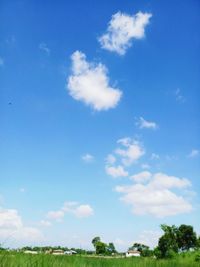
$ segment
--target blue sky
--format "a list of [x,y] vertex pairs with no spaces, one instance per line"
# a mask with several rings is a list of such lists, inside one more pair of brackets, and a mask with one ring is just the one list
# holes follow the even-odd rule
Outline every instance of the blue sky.
[[159,225],[163,223],[174,224],[192,224],[200,234],[199,221],[200,156],[199,127],[200,112],[199,103],[199,22],[200,5],[198,1],[95,1],[42,1],[1,1],[0,60],[1,121],[0,142],[1,148],[0,165],[0,242],[8,246],[20,246],[26,244],[52,244],[90,248],[93,236],[101,236],[104,241],[115,243],[118,249],[125,250],[133,241],[140,241],[153,246],[160,234]]

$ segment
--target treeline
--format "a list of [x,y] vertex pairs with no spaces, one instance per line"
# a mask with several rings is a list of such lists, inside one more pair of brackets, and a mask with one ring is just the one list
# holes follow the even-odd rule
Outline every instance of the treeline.
[[[183,224],[178,227],[174,225],[171,226],[164,224],[160,226],[164,234],[158,239],[158,245],[154,249],[150,249],[146,244],[136,243],[129,247],[128,251],[132,250],[140,252],[141,257],[155,257],[159,259],[162,258],[172,258],[181,253],[189,251],[200,250],[200,237],[196,233],[191,225],[187,225]],[[36,251],[39,253],[44,253],[47,251],[61,250],[65,251],[74,250],[77,254],[88,255],[94,254],[99,255],[121,255],[125,253],[119,253],[116,249],[114,243],[111,242],[107,244],[101,240],[98,236],[92,239],[92,244],[94,247],[94,251],[90,250],[87,250],[79,248],[71,248],[60,246],[41,246],[43,247],[37,246],[34,247],[26,246],[17,251],[24,251],[28,250],[32,251]],[[4,250],[3,249],[0,245],[0,250]],[[200,262],[200,253],[198,259]]]
[[[129,249],[129,250],[139,251],[141,256],[146,257],[167,258],[171,258],[175,257],[178,253],[185,252],[192,250],[200,250],[200,237],[198,237],[192,226],[183,224],[178,227],[174,225],[171,226],[164,224],[160,226],[164,233],[158,240],[158,245],[154,249],[150,249],[147,245],[139,243],[134,243]],[[92,241],[95,251],[97,255],[109,255],[116,254],[117,252],[113,243],[107,244],[101,241],[100,237],[95,237]]]

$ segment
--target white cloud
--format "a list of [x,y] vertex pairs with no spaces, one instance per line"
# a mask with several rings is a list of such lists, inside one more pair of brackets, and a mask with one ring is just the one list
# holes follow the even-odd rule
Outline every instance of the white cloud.
[[195,149],[194,149],[189,153],[188,157],[191,158],[195,157],[199,155],[199,150]]
[[133,139],[129,138],[125,138],[118,140],[119,141],[117,142],[123,146],[123,148],[117,148],[114,152],[122,157],[122,163],[127,166],[132,164],[133,163],[134,163],[139,159],[145,154],[145,152],[141,144],[137,141]]
[[116,178],[117,177],[126,177],[128,176],[128,172],[124,170],[123,166],[119,165],[118,166],[114,167],[116,166],[106,166],[106,173],[111,176]]
[[15,241],[18,242],[26,244],[34,241],[39,242],[39,241],[43,240],[43,236],[39,229],[38,229],[34,227],[25,226],[20,215],[19,215],[17,210],[13,209],[6,209],[0,208],[0,239],[2,240],[6,240],[6,242],[12,241],[12,246]]
[[[175,215],[183,213],[187,213],[191,211],[192,207],[188,200],[183,197],[180,193],[176,193],[178,189],[188,188],[191,184],[187,179],[171,176],[161,173],[155,173],[152,177],[147,184],[136,183],[136,184],[125,186],[117,186],[116,191],[123,194],[121,198],[122,201],[132,206],[132,211],[134,214],[141,215],[149,214],[158,217],[162,217]],[[172,191],[176,188],[176,192]]]
[[82,156],[82,160],[87,163],[90,163],[94,161],[94,156],[88,153]]
[[141,172],[130,177],[133,181],[140,183],[146,182],[147,181],[151,178],[152,174],[151,173],[147,171],[142,171],[144,172]]
[[97,64],[91,63],[86,61],[86,57],[85,54],[79,51],[75,51],[71,56],[72,62],[72,74],[73,75],[69,76],[67,84],[69,93],[75,100],[81,101],[90,106],[94,109],[98,111],[103,110],[107,110],[115,107],[118,103],[122,95],[122,93],[119,89],[111,87],[109,84],[109,78],[107,74],[107,70],[105,66],[101,63]]
[[4,65],[4,61],[2,57],[0,57],[0,66],[3,66]]
[[145,28],[149,21],[152,16],[152,14],[139,12],[137,14],[133,15],[132,16],[124,13],[118,12],[117,13],[113,15],[108,25],[108,27],[106,33],[102,35],[99,39],[102,48],[103,48],[110,51],[115,52],[121,55],[125,54],[127,49],[131,46],[133,38],[134,39],[142,39],[145,35]]
[[111,165],[115,163],[116,162],[116,158],[111,154],[109,154],[106,158],[106,163],[109,165]]
[[50,55],[50,50],[46,43],[43,42],[39,44],[39,49],[43,51],[48,55]]
[[[105,170],[107,174],[113,177],[127,177],[129,174],[126,168],[132,164],[137,162],[145,153],[143,146],[137,141],[128,137],[124,137],[126,138],[119,139],[117,142],[118,146],[114,151],[114,155],[109,153],[105,160],[106,164],[105,165]],[[117,164],[116,165],[117,162],[121,162]]]
[[64,211],[60,210],[56,211],[50,211],[48,212],[46,217],[49,219],[51,219],[55,220],[59,222],[63,220],[61,219],[63,219],[65,214],[64,215]]
[[91,216],[94,214],[94,210],[93,209],[90,205],[86,204],[81,204],[80,206],[78,202],[70,201],[72,202],[65,202],[64,204],[59,210],[55,211],[51,211],[47,213],[46,217],[51,220],[56,220],[54,221],[60,222],[62,221],[66,213],[70,213],[74,215],[79,218],[83,218]]
[[90,205],[81,205],[77,207],[76,208],[73,212],[78,218],[83,218],[88,217],[94,214],[94,212]]
[[19,215],[17,210],[13,209],[4,209],[0,208],[0,228],[18,228],[22,227],[22,221],[20,216]]
[[140,117],[136,123],[137,126],[141,129],[145,128],[148,129],[154,129],[154,130],[158,128],[158,125],[154,122],[145,120],[143,117]]

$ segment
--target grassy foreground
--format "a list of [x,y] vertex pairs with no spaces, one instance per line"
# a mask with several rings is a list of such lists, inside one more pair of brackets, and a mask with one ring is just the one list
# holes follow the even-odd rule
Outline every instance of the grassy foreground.
[[200,266],[200,262],[195,262],[195,254],[191,253],[184,256],[179,256],[175,259],[165,260],[159,260],[147,258],[103,258],[80,256],[68,256],[42,255],[27,255],[20,253],[9,253],[5,252],[0,254],[0,267],[136,267],[134,266],[141,267],[174,267],[178,266],[185,267],[195,267]]

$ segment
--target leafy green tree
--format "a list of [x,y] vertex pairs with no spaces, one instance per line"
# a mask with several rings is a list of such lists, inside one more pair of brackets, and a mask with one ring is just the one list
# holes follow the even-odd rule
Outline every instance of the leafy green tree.
[[99,255],[100,254],[104,254],[102,255],[106,254],[107,250],[107,244],[100,241],[96,242],[96,247],[95,245],[96,250],[96,254]]
[[109,243],[106,249],[107,250],[107,254],[111,255],[112,254],[117,252],[113,243]]
[[185,225],[183,224],[178,228],[177,241],[179,249],[183,251],[187,251],[191,248],[195,248],[197,245],[197,236],[193,229],[194,228],[190,225]]
[[96,248],[96,244],[101,241],[100,237],[95,237],[94,239],[93,237],[92,243],[95,248]]
[[128,249],[131,250],[136,250],[141,252],[146,249],[149,249],[149,247],[143,244],[139,243],[135,243]]
[[148,257],[152,255],[153,253],[149,248],[149,247],[143,244],[139,243],[135,243],[128,249],[131,250],[136,250],[141,252],[141,256],[146,257]]
[[199,249],[200,249],[200,235],[197,239],[197,241],[196,248]]
[[[169,258],[173,256],[171,255],[178,252],[178,243],[177,241],[178,229],[175,225],[169,226],[164,224],[160,226],[162,227],[161,228],[164,232],[163,236],[161,236],[158,242],[157,255],[158,253],[161,259],[162,258]],[[158,252],[159,249],[159,253]]]

